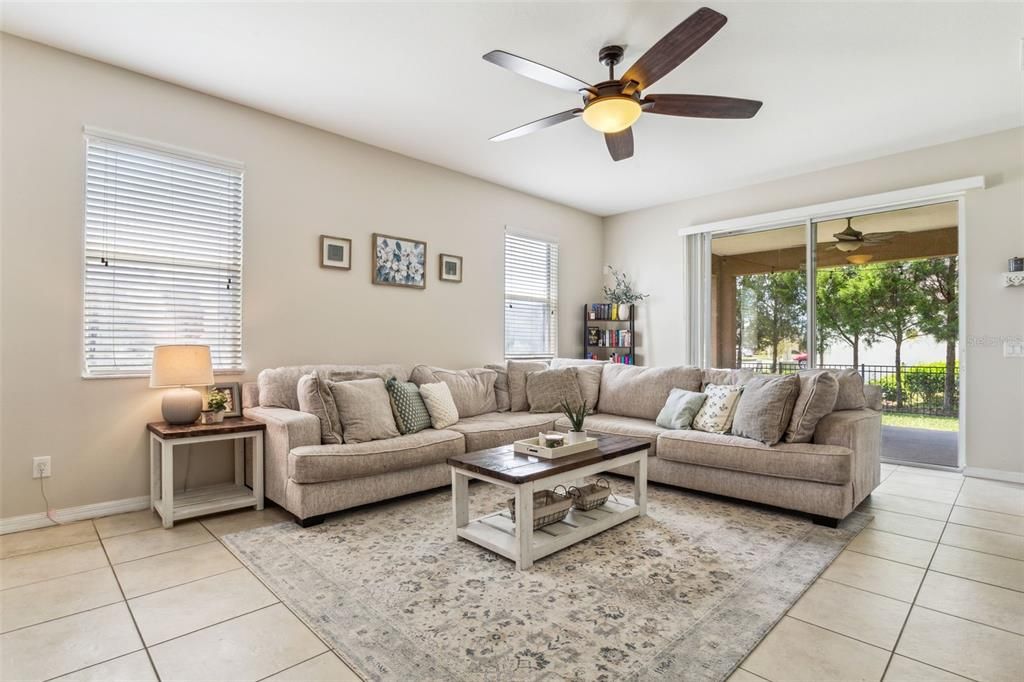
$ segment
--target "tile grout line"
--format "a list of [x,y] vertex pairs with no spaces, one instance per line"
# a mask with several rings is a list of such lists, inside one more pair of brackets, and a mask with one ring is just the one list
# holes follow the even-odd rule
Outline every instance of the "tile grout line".
[[180,583],[157,589],[147,592],[139,594],[127,599],[128,602],[135,600],[162,592],[198,582],[210,578],[221,576],[234,571],[240,570],[243,566],[239,566],[207,575]]
[[318,653],[310,657],[299,662],[265,676],[259,678],[254,682],[263,682],[263,681],[304,664],[326,654],[334,655],[332,648],[327,650],[327,651]]
[[181,639],[188,636],[232,621],[272,607],[281,603],[278,597],[272,593],[276,601],[272,603],[214,622],[184,633],[180,634],[152,644],[147,644],[143,639],[143,645],[147,650],[161,646],[167,643]]
[[[803,619],[798,616],[794,616],[787,612],[786,616],[793,619],[818,628],[839,636],[867,645],[885,652],[891,655],[893,651],[885,647],[859,638],[849,634],[837,631],[825,626]],[[907,602],[901,602],[905,604]]]
[[5,631],[0,634],[6,635],[49,623],[105,608],[125,601],[123,595],[120,599],[107,603],[94,606],[60,616],[57,616]]
[[[85,540],[81,542],[77,542],[25,552],[4,557],[0,557],[0,561],[6,561],[12,559],[16,559],[33,555],[48,551],[54,551],[82,545],[103,540],[98,536],[89,540]],[[13,533],[12,535],[17,535],[17,533]],[[31,531],[23,531],[26,532],[33,532]]]
[[997,584],[960,575],[937,569],[929,569],[929,572],[933,572],[938,574],[960,579],[979,584],[1002,589],[1014,592],[1024,593],[1024,587],[1019,589]]
[[986,623],[931,607],[915,604],[919,608],[937,613],[985,627],[1004,632],[1015,636],[1024,639],[1024,634]]
[[911,602],[884,594],[858,586],[849,584],[837,579],[823,576],[819,576],[818,580],[822,580],[860,591],[865,593],[899,602],[902,604],[913,604]]

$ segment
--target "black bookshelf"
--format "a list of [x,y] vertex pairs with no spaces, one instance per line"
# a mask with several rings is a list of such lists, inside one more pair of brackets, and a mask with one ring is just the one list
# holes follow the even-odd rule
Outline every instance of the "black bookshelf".
[[[632,303],[627,306],[603,303],[604,304],[584,304],[583,334],[584,358],[590,358],[592,353],[596,359],[607,360],[611,359],[613,353],[624,362],[628,364],[636,364],[635,307]],[[625,307],[628,311],[628,319],[618,319],[618,314]]]

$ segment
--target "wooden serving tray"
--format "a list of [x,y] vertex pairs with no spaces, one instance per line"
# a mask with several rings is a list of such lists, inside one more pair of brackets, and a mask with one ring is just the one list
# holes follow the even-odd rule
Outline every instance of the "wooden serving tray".
[[596,448],[598,444],[598,439],[594,437],[589,437],[578,443],[568,444],[555,448],[548,448],[539,444],[539,438],[535,437],[514,442],[514,452],[534,456],[546,459],[554,459]]

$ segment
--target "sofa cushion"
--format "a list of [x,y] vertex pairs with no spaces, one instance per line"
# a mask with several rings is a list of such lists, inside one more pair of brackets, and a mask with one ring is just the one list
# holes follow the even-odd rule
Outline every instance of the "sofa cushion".
[[391,377],[385,384],[390,398],[393,415],[400,434],[405,435],[423,430],[431,426],[431,419],[417,386],[412,382],[399,382],[395,377]]
[[388,439],[355,444],[308,446],[292,448],[288,456],[288,477],[296,483],[315,483],[350,479],[425,466],[445,462],[448,457],[465,452],[463,436],[452,431],[427,429],[416,433]]
[[328,382],[335,399],[341,424],[345,443],[350,444],[397,437],[399,434],[392,411],[389,396],[382,378],[339,381]]
[[297,389],[298,380],[304,375],[316,372],[323,380],[340,381],[378,377],[384,380],[395,375],[401,382],[409,379],[409,369],[402,365],[393,364],[375,365],[340,365],[322,364],[315,365],[289,366],[265,369],[260,372],[257,379],[259,394],[259,405],[265,407],[281,407],[299,411]]
[[727,433],[731,428],[737,405],[744,387],[731,385],[724,386],[709,384],[703,388],[707,398],[695,417],[692,424],[692,429],[714,433]]
[[497,405],[494,386],[498,375],[495,370],[483,368],[475,368],[463,370],[451,370],[420,365],[411,372],[411,380],[418,385],[429,383],[443,382],[447,384],[460,416],[472,416],[497,411]]
[[527,373],[527,397],[531,413],[552,413],[561,411],[563,402],[567,402],[571,406],[579,406],[583,401],[577,380],[576,367],[568,367],[560,369],[550,369]]
[[424,383],[419,386],[421,397],[430,416],[432,426],[436,429],[444,429],[456,423],[460,417],[448,386],[445,382]]
[[[657,425],[651,420],[600,413],[586,417],[584,425],[588,435],[615,435],[628,436],[647,440],[651,443],[649,455],[654,457],[656,453],[658,436],[668,430]],[[568,431],[571,427],[567,418],[561,416],[555,423],[555,428],[561,431]]]
[[698,392],[701,387],[701,372],[699,368],[679,366],[669,367],[646,367],[629,365],[609,364],[603,367],[598,408],[599,412],[654,421],[665,403],[672,388],[678,388]]
[[525,412],[494,412],[460,420],[449,429],[463,434],[466,441],[466,452],[472,452],[510,444],[517,440],[537,437],[538,432],[552,430],[554,422],[559,414],[540,414]]
[[701,390],[709,384],[722,385],[731,385],[742,384],[754,374],[753,370],[745,369],[719,368],[706,368],[702,370],[702,379]]
[[699,393],[676,388],[672,390],[663,408],[660,412],[656,421],[656,425],[669,429],[690,429],[693,420],[708,396],[703,393]]
[[508,384],[509,390],[510,410],[516,412],[529,410],[526,388],[526,376],[528,372],[548,370],[548,363],[541,361],[519,360],[508,360],[507,365]]
[[321,444],[339,444],[343,443],[342,434],[342,429],[333,395],[327,383],[314,372],[302,376],[299,380],[297,386],[297,392],[300,411],[315,415],[319,419],[321,427]]
[[863,377],[854,369],[844,369],[842,370],[827,370],[836,376],[838,383],[838,394],[833,410],[842,410],[861,409],[866,406]]
[[601,380],[603,372],[603,366],[610,363],[605,360],[600,360],[565,358],[553,358],[550,365],[554,369],[569,367],[575,367],[577,372],[577,379],[582,397],[587,408],[592,412],[596,411],[599,400]]
[[794,405],[800,390],[800,378],[794,374],[787,375],[755,375],[743,383],[743,392],[738,403],[731,430],[733,434],[759,441],[768,445],[773,445],[781,440],[791,420]]
[[693,431],[667,431],[658,438],[658,457],[662,460],[792,479],[806,480],[839,485],[849,483],[851,475],[852,451],[844,447],[803,443],[779,443],[771,446],[749,439],[736,436]]
[[497,409],[500,412],[510,411],[508,376],[507,366],[503,364],[486,364],[484,369],[490,369],[496,371],[496,378],[494,387]]
[[800,389],[784,439],[788,442],[811,442],[816,426],[821,419],[832,412],[837,399],[839,387],[838,380],[834,374],[821,370],[799,371]]

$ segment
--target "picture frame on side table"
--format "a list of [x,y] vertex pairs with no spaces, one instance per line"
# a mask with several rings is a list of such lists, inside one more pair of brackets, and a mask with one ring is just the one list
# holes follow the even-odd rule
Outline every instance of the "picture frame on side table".
[[331,268],[348,270],[351,269],[351,239],[334,237],[325,235],[320,235],[320,266],[324,268]]
[[427,242],[377,233],[372,234],[372,284],[398,286],[422,289],[426,288],[426,270]]
[[462,282],[463,278],[463,257],[449,254],[440,254],[439,261],[439,280],[453,282]]
[[224,414],[225,417],[238,417],[242,416],[241,392],[241,384],[238,382],[225,382],[213,384],[212,389],[227,393],[228,399]]

